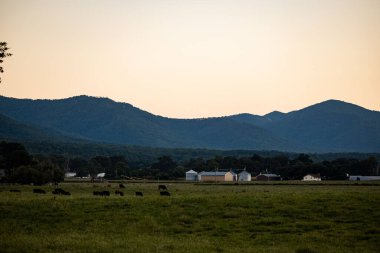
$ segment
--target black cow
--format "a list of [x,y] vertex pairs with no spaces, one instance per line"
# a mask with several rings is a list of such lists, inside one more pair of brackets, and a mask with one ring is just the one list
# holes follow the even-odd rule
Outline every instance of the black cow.
[[52,193],[52,194],[59,195],[71,195],[71,193],[64,190],[60,188],[57,188],[53,190]]
[[42,189],[33,189],[33,193],[44,194],[46,194],[46,191]]
[[101,194],[101,196],[110,196],[110,192],[108,191],[102,191]]
[[158,185],[158,190],[167,190],[167,189],[166,185]]
[[124,196],[124,193],[122,191],[116,190],[115,193],[117,195]]
[[160,195],[163,196],[171,196],[170,192],[166,191],[160,191]]
[[108,191],[94,191],[93,194],[95,196],[110,196],[110,192]]
[[124,184],[120,183],[119,186],[119,188],[125,188]]
[[140,196],[143,197],[143,193],[138,191],[136,191],[135,194],[136,196]]
[[15,192],[20,193],[22,191],[15,189],[11,189],[10,192]]

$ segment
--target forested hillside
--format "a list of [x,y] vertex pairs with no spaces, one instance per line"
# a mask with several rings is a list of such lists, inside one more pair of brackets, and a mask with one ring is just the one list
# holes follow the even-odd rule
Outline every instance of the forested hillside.
[[38,125],[55,129],[68,134],[97,141],[120,144],[138,145],[156,147],[195,148],[230,149],[275,150],[291,151],[302,150],[301,146],[293,145],[291,141],[287,141],[260,127],[236,122],[228,118],[188,119],[170,119],[148,113],[125,103],[118,103],[106,98],[98,98],[82,96],[58,100],[37,100],[0,98],[0,112],[6,115],[26,124]]
[[41,140],[41,132],[35,129],[47,129],[45,138],[50,134],[50,141],[63,140],[66,136],[72,139],[85,140],[112,144],[135,145],[150,147],[181,148],[196,148],[229,150],[233,149],[258,150],[274,150],[288,152],[380,152],[380,112],[368,110],[359,106],[335,100],[326,101],[300,110],[287,113],[283,113],[276,111],[263,116],[247,114],[241,114],[217,118],[193,119],[174,119],[158,116],[139,109],[129,104],[115,102],[107,98],[100,98],[83,96],[57,100],[41,100],[19,99],[0,97],[0,113],[16,122],[20,131],[10,132],[9,119],[1,121],[0,129],[4,130],[1,137],[5,139],[13,139],[17,136],[16,141],[36,141]]

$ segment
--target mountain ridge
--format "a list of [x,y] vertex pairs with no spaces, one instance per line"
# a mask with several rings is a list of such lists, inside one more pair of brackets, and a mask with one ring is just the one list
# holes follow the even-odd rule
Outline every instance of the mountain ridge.
[[81,95],[64,99],[17,99],[0,96],[0,113],[16,120],[24,124],[42,127],[46,127],[77,138],[110,143],[173,148],[201,148],[222,149],[275,150],[293,152],[380,152],[380,112],[366,109],[357,105],[337,100],[328,100],[297,110],[287,113],[274,111],[263,116],[245,113],[221,117],[200,118],[192,119],[179,119],[160,116],[140,109],[128,103],[114,101],[108,98]]
[[128,104],[114,102],[109,99],[81,96],[60,100],[25,100],[0,97],[0,111],[8,116],[25,123],[44,126],[85,138],[109,143],[163,147],[211,148],[218,149],[250,149],[285,150],[290,149],[294,150],[298,149],[295,145],[274,135],[266,130],[250,124],[241,124],[227,118],[187,119],[172,119],[154,115]]

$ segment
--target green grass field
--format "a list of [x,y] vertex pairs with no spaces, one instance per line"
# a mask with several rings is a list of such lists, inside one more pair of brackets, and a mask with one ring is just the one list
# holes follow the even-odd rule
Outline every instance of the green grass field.
[[[55,196],[51,194],[52,187],[14,186],[4,185],[0,186],[0,252],[206,252],[277,252],[282,253],[343,252],[380,252],[380,184],[362,185],[350,184],[328,185],[257,185],[199,185],[180,183],[166,183],[172,196],[168,197],[159,196],[156,183],[127,183],[124,198],[113,194],[109,197],[100,197],[91,195],[94,190],[109,190],[113,193],[119,184],[113,183],[110,188],[104,183],[62,183],[60,187],[71,192],[72,196]],[[32,194],[32,188],[42,188],[49,191],[46,195]],[[142,191],[145,197],[139,198],[134,196],[135,191]],[[9,189],[20,189],[21,193],[10,192]]]

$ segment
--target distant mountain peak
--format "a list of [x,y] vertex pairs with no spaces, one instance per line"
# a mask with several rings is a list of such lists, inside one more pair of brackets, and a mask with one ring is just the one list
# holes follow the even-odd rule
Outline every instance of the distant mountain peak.
[[342,113],[355,114],[360,113],[366,111],[370,111],[370,110],[352,103],[334,99],[328,99],[330,100],[323,101],[307,107],[300,110],[298,111],[313,111],[317,112],[317,111],[326,113],[327,112],[331,113],[336,112]]
[[274,116],[275,117],[280,115],[284,115],[285,113],[278,111],[273,111],[263,116],[268,117],[273,117]]

